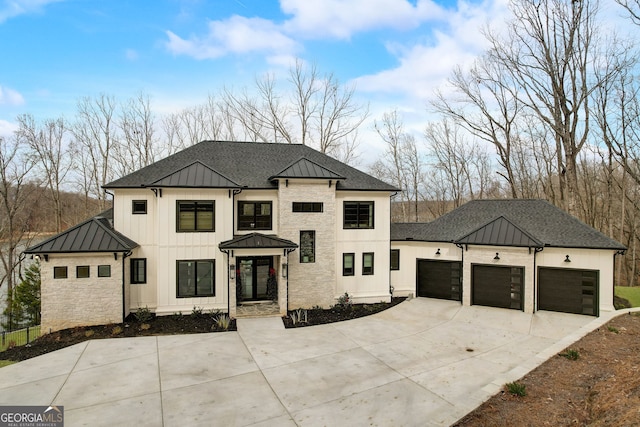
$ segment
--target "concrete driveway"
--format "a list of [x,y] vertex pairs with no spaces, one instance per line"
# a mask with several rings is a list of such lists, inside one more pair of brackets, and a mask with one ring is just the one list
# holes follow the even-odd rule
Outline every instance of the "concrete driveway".
[[404,426],[450,425],[497,392],[503,384],[517,379],[584,335],[608,321],[616,313],[606,313],[599,318],[548,312],[530,315],[510,310],[474,306],[464,308],[457,302],[418,298],[369,317],[328,325],[285,330],[280,318],[239,319],[237,332],[98,340],[90,341],[0,369],[0,405],[64,405],[66,425],[207,426],[355,426],[359,425]]

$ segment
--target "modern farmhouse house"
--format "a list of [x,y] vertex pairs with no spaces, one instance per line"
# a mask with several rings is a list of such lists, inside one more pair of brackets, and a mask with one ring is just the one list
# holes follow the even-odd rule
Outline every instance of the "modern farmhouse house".
[[348,292],[356,303],[390,301],[390,196],[398,189],[304,145],[204,141],[104,186],[113,196],[112,229],[109,218],[94,218],[26,250],[42,258],[42,330],[47,331],[79,325],[121,322],[124,316],[140,307],[147,307],[157,314],[188,313],[195,307],[228,312],[233,317],[239,304],[268,300],[276,301],[282,314],[292,308],[334,305],[337,297]]
[[390,198],[398,189],[304,145],[204,141],[104,186],[114,196],[112,209],[24,251],[42,259],[42,331],[122,321],[130,312],[146,307],[159,315],[190,312],[195,308],[228,312],[232,318],[248,305],[268,301],[283,316],[289,309],[332,306],[347,291],[354,302],[371,303],[390,300],[392,295],[452,299],[467,305],[484,305],[525,311],[549,310],[594,315],[613,308],[614,259],[625,247],[546,202],[538,200],[474,200],[428,224],[390,224]]

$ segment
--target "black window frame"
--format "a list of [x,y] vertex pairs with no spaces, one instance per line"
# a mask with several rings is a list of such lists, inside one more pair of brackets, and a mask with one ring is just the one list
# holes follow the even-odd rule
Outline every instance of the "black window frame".
[[[99,278],[110,277],[111,277],[111,265],[107,264],[105,265],[98,265],[97,268],[97,274]],[[108,270],[108,274],[104,274],[104,271],[102,271],[106,268]]]
[[[176,298],[194,298],[215,297],[216,282],[215,277],[216,270],[215,259],[198,259],[196,260],[176,260]],[[211,293],[198,294],[198,284],[196,280],[193,294],[181,295],[180,292],[180,264],[193,263],[194,265],[194,276],[197,280],[198,274],[198,263],[210,263],[211,279]]]
[[[88,265],[78,265],[80,266],[76,266],[76,278],[90,278],[90,266]],[[81,276],[81,271],[82,269],[84,273],[85,268],[86,270],[86,275],[82,274]]]
[[[273,226],[273,201],[261,201],[239,200],[237,206],[238,213],[237,214],[238,218],[237,227],[238,230],[272,230]],[[243,215],[242,213],[245,205],[253,205],[253,215]],[[261,205],[269,205],[269,215],[259,215],[258,212],[262,210]],[[263,225],[263,221],[258,220],[263,217],[268,219],[268,224]]]
[[[343,201],[343,229],[375,229],[375,201]],[[361,218],[367,218],[365,225]],[[365,206],[367,209],[365,212]]]
[[[54,266],[53,269],[53,275],[54,279],[67,279],[68,277],[68,267],[66,266]],[[58,274],[61,272],[65,272],[64,273],[63,275]]]
[[[130,284],[147,284],[147,258],[131,258],[130,261]],[[138,280],[139,274],[139,269],[142,268],[143,272],[143,276],[142,280]]]
[[[178,200],[176,203],[176,232],[180,233],[201,232],[215,232],[215,200]],[[211,228],[201,228],[198,223],[198,212],[207,212],[210,210],[200,210],[211,205]],[[183,228],[181,225],[181,212],[194,212],[193,219],[193,228]],[[193,209],[186,210],[187,205],[193,205]]]
[[[315,230],[300,230],[299,256],[299,260],[300,264],[315,263],[316,258],[316,234]],[[311,257],[306,261],[304,261],[304,256],[309,256],[309,254],[306,242],[303,242],[303,233],[311,233],[312,238],[311,239]]]
[[297,213],[323,213],[323,202],[292,202],[292,212]]
[[132,214],[135,215],[142,215],[147,214],[147,200],[132,200]]
[[[375,261],[374,252],[364,252],[362,255],[362,274],[363,276],[368,275],[374,275],[374,269]],[[366,269],[370,267],[366,267],[365,258],[370,255],[371,257],[371,264],[370,271]]]
[[[343,253],[343,257],[342,274],[344,276],[354,276],[355,274],[355,253]],[[346,262],[347,257],[351,257],[351,265],[350,272],[348,269],[347,271]]]
[[399,271],[400,269],[400,249],[391,249],[390,252],[390,270],[393,271]]

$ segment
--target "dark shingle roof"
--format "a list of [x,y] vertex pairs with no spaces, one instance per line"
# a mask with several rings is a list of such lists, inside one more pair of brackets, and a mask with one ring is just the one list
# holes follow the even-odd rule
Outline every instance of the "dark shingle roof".
[[231,240],[220,242],[219,247],[222,250],[237,249],[274,248],[281,248],[294,249],[298,247],[298,245],[291,241],[273,236],[266,235],[258,233],[250,233],[250,234],[239,236]]
[[112,228],[108,219],[99,216],[90,219],[23,251],[28,254],[63,253],[104,252],[127,252],[138,246],[138,244]]
[[273,177],[285,173],[294,175],[298,178],[303,177],[319,178],[323,174],[329,179],[339,179],[338,190],[365,190],[398,191],[394,187],[305,145],[291,144],[237,142],[204,141],[108,184],[103,188],[132,188],[160,186],[157,182],[161,181],[174,171],[178,171],[196,162],[200,163],[233,183],[244,187],[260,189],[265,188],[274,188]]
[[[502,217],[531,240],[541,244],[532,246],[541,246],[625,250],[625,246],[610,238],[546,201],[516,199],[514,200],[473,200],[429,223],[403,223],[391,225],[391,241],[410,240],[444,242],[458,242],[464,238],[475,239],[475,244],[494,244],[481,235],[481,230],[497,221]],[[501,243],[509,243],[509,238],[505,235]],[[515,246],[515,234],[509,246]]]

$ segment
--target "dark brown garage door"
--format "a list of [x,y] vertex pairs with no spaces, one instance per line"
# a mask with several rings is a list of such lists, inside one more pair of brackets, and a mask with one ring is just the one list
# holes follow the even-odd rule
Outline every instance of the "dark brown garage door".
[[472,300],[472,304],[477,305],[523,310],[523,275],[524,269],[521,267],[506,267],[487,265],[473,265]]
[[417,260],[417,295],[420,297],[426,297],[461,301],[461,262],[443,261]]
[[598,270],[561,269],[549,268],[540,268],[538,281],[539,285],[538,302],[538,310],[544,310],[598,316]]

